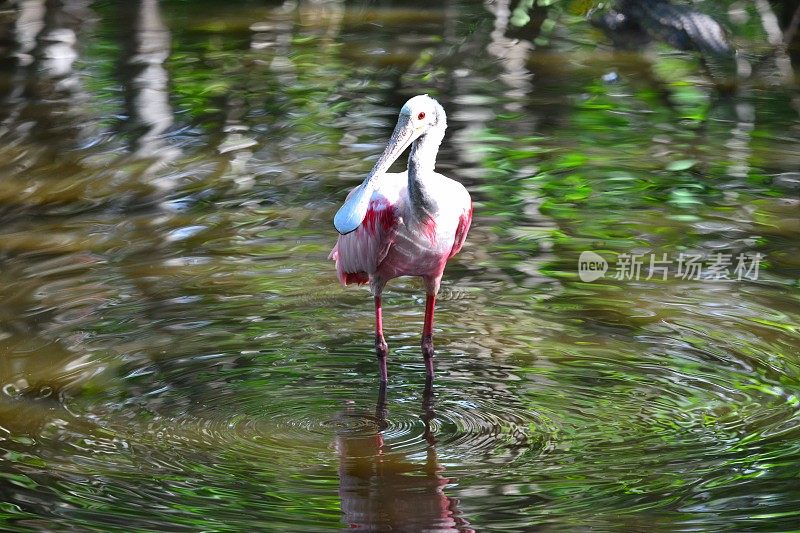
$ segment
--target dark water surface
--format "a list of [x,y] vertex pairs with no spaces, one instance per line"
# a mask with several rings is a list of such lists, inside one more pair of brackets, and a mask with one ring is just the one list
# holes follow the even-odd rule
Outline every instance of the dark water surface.
[[[800,528],[800,94],[795,76],[764,60],[766,39],[754,11],[744,18],[716,3],[700,3],[733,26],[736,43],[760,70],[723,95],[695,55],[657,46],[635,53],[614,53],[602,35],[573,14],[554,8],[522,30],[511,29],[502,2],[338,3],[29,1],[0,12],[0,501],[2,530],[322,531],[353,528],[368,531],[785,531]],[[439,160],[439,170],[465,183],[475,199],[475,220],[466,246],[446,270],[437,323],[437,382],[426,392],[419,342],[424,292],[416,279],[395,280],[384,298],[391,382],[381,402],[372,342],[372,307],[367,288],[340,287],[327,255],[335,240],[331,219],[347,190],[362,180],[387,138],[402,101],[422,91],[441,99],[451,124]],[[680,254],[731,255],[730,281],[680,278],[675,261],[669,270],[645,280],[650,254],[674,260]],[[611,262],[606,277],[587,283],[578,278],[578,255],[590,249]],[[615,279],[618,254],[641,254],[646,262],[640,279]],[[759,274],[737,280],[738,254],[762,254]]]

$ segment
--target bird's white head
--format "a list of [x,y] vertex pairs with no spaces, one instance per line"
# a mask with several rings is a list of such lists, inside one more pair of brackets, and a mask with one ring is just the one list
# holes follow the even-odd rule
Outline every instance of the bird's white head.
[[399,126],[404,116],[408,117],[409,124],[415,131],[420,133],[414,137],[418,137],[433,128],[445,130],[446,126],[446,116],[443,108],[437,101],[426,94],[413,97],[406,102],[401,109],[398,124]]
[[383,153],[360,187],[353,192],[336,214],[334,220],[334,226],[340,234],[346,234],[355,230],[361,223],[368,210],[369,202],[376,184],[376,178],[385,173],[412,142],[432,130],[437,130],[442,136],[446,125],[446,117],[443,107],[435,100],[426,94],[412,97],[402,107],[394,130]]

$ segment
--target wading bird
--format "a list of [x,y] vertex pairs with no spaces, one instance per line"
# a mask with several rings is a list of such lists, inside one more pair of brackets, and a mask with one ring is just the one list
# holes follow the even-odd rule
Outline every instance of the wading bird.
[[[387,281],[398,276],[419,276],[423,278],[426,290],[425,317],[421,343],[428,379],[433,380],[433,322],[435,302],[446,262],[461,249],[469,229],[472,216],[472,202],[469,194],[462,184],[435,172],[435,159],[446,128],[446,115],[441,105],[427,94],[410,98],[401,109],[397,124],[383,153],[361,185],[352,190],[334,218],[334,225],[340,236],[329,257],[336,261],[337,274],[342,284],[369,282],[375,302],[375,343],[382,383],[387,381],[387,363],[388,347],[382,331],[381,295]],[[385,173],[391,165],[411,144],[407,171],[403,173]]]

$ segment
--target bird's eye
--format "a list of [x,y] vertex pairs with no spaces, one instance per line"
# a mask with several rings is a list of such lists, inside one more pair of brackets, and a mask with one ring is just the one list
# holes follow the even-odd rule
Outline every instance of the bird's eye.
[[426,115],[425,112],[420,112],[418,115],[418,120],[422,120],[424,119]]

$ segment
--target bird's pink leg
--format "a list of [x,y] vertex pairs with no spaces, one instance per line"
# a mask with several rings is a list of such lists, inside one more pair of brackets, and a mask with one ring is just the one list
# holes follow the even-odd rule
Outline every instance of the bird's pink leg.
[[385,384],[388,380],[387,360],[388,350],[388,346],[383,335],[382,322],[382,311],[381,296],[376,294],[375,299],[375,313],[376,335],[375,341],[376,353],[380,368],[381,382]]
[[427,380],[432,381],[434,376],[433,361],[434,350],[433,341],[433,329],[434,311],[436,298],[436,294],[428,292],[426,299],[425,316],[422,338],[422,350],[426,367]]

